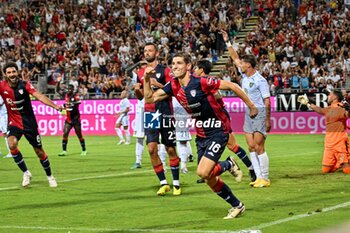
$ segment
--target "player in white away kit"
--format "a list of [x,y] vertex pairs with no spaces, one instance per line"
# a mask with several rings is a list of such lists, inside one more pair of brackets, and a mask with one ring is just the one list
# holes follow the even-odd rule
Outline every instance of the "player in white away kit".
[[255,56],[251,55],[247,55],[241,60],[229,41],[229,38],[226,32],[222,30],[221,32],[225,41],[232,59],[242,74],[242,88],[258,109],[259,111],[258,115],[253,120],[249,116],[249,110],[246,111],[244,126],[244,130],[253,165],[257,178],[255,181],[250,183],[250,185],[256,188],[263,187],[270,187],[269,172],[269,159],[265,149],[265,141],[267,134],[271,129],[270,114],[271,109],[270,104],[270,93],[268,84],[266,80],[255,68],[257,62]]
[[[5,139],[5,143],[8,151],[7,155],[4,156],[4,158],[12,158],[8,144],[7,137],[6,132],[7,134],[7,127],[8,121],[7,110],[3,100],[1,96],[0,97],[0,131],[2,132]],[[1,151],[0,154],[1,156]]]
[[[119,145],[123,144],[124,143],[129,146],[130,142],[129,122],[129,117],[128,113],[130,110],[130,102],[127,97],[128,92],[124,90],[123,92],[122,90],[121,96],[122,100],[120,102],[120,107],[119,112],[117,112],[118,119],[117,119],[115,127],[117,135],[119,136],[120,140],[118,144]],[[126,141],[125,141],[121,130],[121,126],[123,126],[124,132],[125,130]]]
[[192,154],[192,149],[190,143],[192,139],[189,129],[189,128],[186,127],[186,123],[187,119],[191,119],[191,117],[186,111],[180,104],[177,100],[176,98],[172,98],[172,102],[174,111],[175,121],[178,122],[183,122],[184,125],[178,124],[177,124],[175,128],[176,134],[176,145],[179,157],[180,157],[181,165],[181,172],[186,174],[187,173],[188,173],[187,165],[187,161],[188,157]]

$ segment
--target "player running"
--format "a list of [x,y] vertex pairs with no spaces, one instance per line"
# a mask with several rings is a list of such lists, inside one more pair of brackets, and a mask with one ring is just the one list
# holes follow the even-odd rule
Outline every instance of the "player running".
[[62,107],[56,105],[49,99],[34,88],[29,81],[24,81],[19,78],[18,73],[18,68],[16,63],[11,62],[4,65],[3,70],[6,80],[4,81],[0,81],[0,94],[4,100],[8,113],[8,141],[11,154],[23,174],[22,186],[27,188],[30,184],[32,175],[28,169],[21,153],[18,147],[18,143],[22,136],[24,135],[27,140],[32,146],[39,159],[42,166],[45,171],[50,187],[57,187],[57,183],[52,174],[48,157],[43,148],[40,135],[39,135],[37,122],[32,108],[30,94],[41,102],[61,112]]
[[226,146],[231,129],[229,117],[224,113],[224,109],[213,96],[219,89],[230,90],[236,93],[248,106],[250,110],[250,116],[254,117],[258,114],[258,110],[252,102],[239,86],[231,82],[227,82],[212,78],[207,78],[197,77],[190,74],[192,66],[190,56],[184,53],[174,54],[172,65],[172,71],[174,78],[163,87],[155,92],[151,89],[150,78],[155,71],[152,67],[147,67],[145,71],[144,81],[145,103],[155,103],[174,96],[192,117],[195,122],[193,123],[196,127],[197,135],[196,141],[199,165],[198,163],[197,173],[200,177],[206,180],[206,182],[211,189],[232,206],[228,214],[224,219],[232,219],[243,213],[245,209],[245,205],[235,197],[230,189],[219,176],[223,172],[232,168],[233,164],[230,158],[222,162],[218,162]]
[[[254,182],[256,180],[256,176],[251,162],[244,149],[236,143],[236,140],[233,132],[232,131],[229,135],[229,139],[228,141],[227,148],[238,156],[246,166],[248,168],[250,175],[251,182]],[[211,62],[207,60],[199,60],[193,70],[195,75],[202,77],[209,77],[209,73],[211,72],[212,66]],[[233,174],[237,182],[241,182],[243,174],[239,167],[237,163],[233,160],[235,163],[235,165]],[[219,91],[213,95],[215,96],[215,97],[222,107],[224,107],[224,103],[222,99],[222,97]],[[198,182],[196,183],[202,183],[205,182],[201,179],[200,179],[196,181]]]

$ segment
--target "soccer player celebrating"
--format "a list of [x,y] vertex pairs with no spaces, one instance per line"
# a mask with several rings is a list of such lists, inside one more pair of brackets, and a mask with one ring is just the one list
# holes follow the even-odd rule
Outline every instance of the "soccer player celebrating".
[[42,166],[45,171],[50,187],[57,187],[57,183],[51,172],[50,163],[47,155],[43,149],[40,135],[39,135],[37,122],[31,105],[30,94],[43,103],[61,112],[62,107],[56,105],[49,99],[34,88],[29,82],[21,80],[18,75],[18,68],[16,63],[11,62],[4,65],[3,70],[6,80],[0,82],[0,94],[5,101],[8,112],[8,141],[11,154],[14,160],[23,173],[22,187],[29,187],[32,175],[28,169],[21,153],[18,147],[18,142],[24,134],[25,137],[32,146],[39,159]]
[[[340,168],[342,168],[343,172],[350,175],[350,171],[349,142],[347,131],[346,122],[349,117],[349,112],[342,108],[343,104],[340,102],[343,100],[343,96],[340,91],[334,90],[328,96],[327,101],[330,106],[323,108],[317,106],[317,105],[310,103],[306,95],[299,96],[297,101],[304,105],[306,105],[313,110],[318,113],[325,116],[326,131],[325,136],[324,147],[324,151],[322,163],[322,173],[331,173],[336,171]],[[345,108],[350,109],[348,106]]]
[[[173,195],[181,195],[181,191],[179,179],[179,158],[176,153],[175,146],[176,145],[175,138],[175,130],[173,126],[172,127],[166,128],[161,127],[158,129],[145,128],[146,140],[147,145],[153,167],[154,170],[160,182],[161,186],[156,194],[162,196],[170,191],[170,187],[166,179],[163,165],[158,153],[159,138],[161,135],[161,143],[165,145],[166,150],[169,156],[169,163],[173,178]],[[143,86],[145,70],[151,66],[154,73],[151,78],[152,86],[155,90],[163,87],[171,79],[170,72],[170,68],[158,63],[157,58],[159,54],[157,45],[152,43],[147,43],[144,48],[144,55],[147,62],[147,67],[140,69],[138,73],[138,80],[139,84],[135,85],[135,93],[138,99],[142,99],[143,95],[142,84]],[[173,116],[173,109],[171,103],[171,98],[165,98],[154,105],[154,103],[145,103],[144,112],[155,112],[164,116]]]
[[244,126],[245,137],[248,145],[252,162],[257,179],[249,184],[255,188],[266,187],[270,187],[269,172],[269,159],[265,149],[265,142],[267,134],[271,128],[270,114],[271,110],[269,86],[266,80],[255,68],[257,62],[254,55],[247,55],[241,60],[229,41],[229,37],[225,31],[221,29],[221,32],[228,48],[229,53],[235,64],[239,69],[242,74],[242,89],[246,92],[249,97],[259,109],[259,113],[257,117],[252,120],[249,116],[249,111],[246,111]]
[[151,88],[150,78],[155,71],[152,67],[147,67],[145,71],[144,81],[145,103],[151,103],[161,101],[168,98],[173,95],[192,117],[194,120],[197,134],[196,141],[199,165],[198,163],[197,173],[201,178],[205,179],[208,186],[223,199],[232,206],[228,214],[224,219],[231,219],[236,217],[244,212],[245,208],[244,204],[235,197],[231,190],[218,175],[234,166],[229,156],[224,162],[219,162],[221,155],[226,147],[231,130],[229,117],[224,113],[224,109],[215,98],[214,94],[220,89],[231,90],[237,94],[248,106],[250,110],[250,116],[254,117],[258,114],[258,110],[252,102],[239,86],[233,83],[219,80],[214,78],[207,78],[192,76],[190,73],[192,65],[190,55],[183,53],[174,55],[172,63],[172,72],[175,77],[162,88],[154,92]]
[[[128,113],[130,110],[130,102],[127,97],[128,94],[126,90],[124,90],[123,92],[122,90],[121,96],[122,100],[120,102],[120,109],[118,113],[117,114],[118,118],[115,126],[116,132],[120,140],[118,144],[119,145],[125,143],[125,145],[129,145],[130,143],[129,121],[129,117]],[[122,125],[123,127],[126,135],[126,142],[124,139],[122,132],[120,128]]]
[[[65,93],[61,93],[62,97],[64,97],[65,102],[64,104],[66,117],[64,126],[64,130],[62,142],[62,147],[63,151],[57,155],[62,156],[63,156],[67,155],[67,151],[68,137],[71,130],[74,127],[75,132],[80,142],[82,150],[81,155],[83,156],[87,155],[85,141],[82,134],[80,117],[79,106],[81,102],[79,97],[77,93],[74,92],[74,86],[72,85],[68,85],[68,91]],[[60,81],[59,79],[56,88],[57,93],[60,93]]]
[[[242,161],[245,164],[249,171],[252,183],[256,180],[256,175],[254,171],[254,169],[251,162],[244,149],[236,143],[236,140],[233,132],[229,134],[229,138],[227,146],[227,148],[237,155]],[[212,66],[211,62],[207,60],[200,60],[194,68],[194,74],[201,77],[208,77],[209,73],[211,72]],[[237,182],[241,182],[243,174],[239,167],[237,163],[235,163],[235,166],[232,174],[235,178]],[[214,96],[221,105],[223,107],[224,107],[224,103],[221,96],[220,92],[216,92]],[[197,179],[197,183],[201,183],[202,181]]]

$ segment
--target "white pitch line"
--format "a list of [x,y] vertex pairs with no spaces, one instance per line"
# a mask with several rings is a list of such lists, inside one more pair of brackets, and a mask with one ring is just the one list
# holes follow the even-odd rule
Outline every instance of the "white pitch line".
[[48,230],[52,231],[53,230],[62,231],[64,230],[68,232],[72,231],[99,232],[147,232],[164,233],[168,232],[183,233],[242,233],[244,232],[249,233],[260,232],[258,231],[246,230],[234,231],[222,230],[215,231],[217,230],[179,230],[171,229],[173,230],[151,229],[126,229],[104,228],[91,228],[59,227],[52,227],[30,226],[14,226],[9,225],[5,226],[0,226],[0,229],[17,229],[38,230],[44,230],[42,231]]
[[[129,175],[133,175],[150,172],[154,171],[150,169],[148,169],[150,170],[146,170],[131,172],[127,172],[115,174],[109,174],[97,176],[81,177],[71,179],[61,180],[58,179],[58,183],[65,183],[77,181],[95,179],[105,178],[114,177],[119,177]],[[12,187],[8,187],[0,188],[0,191],[4,191],[11,190],[19,189],[22,187],[18,186],[14,186]],[[194,165],[189,165],[188,168],[191,167],[196,166]],[[35,186],[37,185],[31,185],[31,187]]]
[[264,223],[256,226],[250,227],[250,229],[261,229],[266,228],[283,223],[300,219],[327,212],[335,210],[341,208],[349,207],[350,206],[350,202],[347,202],[340,204],[322,209],[321,210],[317,212],[315,211],[308,214],[302,214],[291,217],[286,218],[274,221],[268,223]]

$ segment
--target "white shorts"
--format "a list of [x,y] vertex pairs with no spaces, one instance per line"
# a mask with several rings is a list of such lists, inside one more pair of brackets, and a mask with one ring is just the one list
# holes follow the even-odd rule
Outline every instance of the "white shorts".
[[266,115],[265,111],[260,111],[257,116],[253,119],[250,118],[249,115],[246,114],[244,123],[243,130],[245,133],[254,134],[252,133],[258,132],[264,135],[265,136],[267,135],[266,128]]
[[6,133],[7,132],[8,118],[7,114],[3,115],[1,115],[0,118],[0,130],[2,133]]
[[116,122],[116,124],[120,124],[125,127],[126,126],[130,125],[129,124],[129,116],[127,115],[120,115]]
[[190,132],[187,130],[183,130],[181,131],[176,131],[176,141],[190,141],[192,138]]
[[137,105],[136,106],[135,116],[134,125],[134,135],[132,136],[139,138],[143,138],[145,137],[144,126],[144,104],[142,101],[138,101]]

